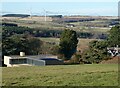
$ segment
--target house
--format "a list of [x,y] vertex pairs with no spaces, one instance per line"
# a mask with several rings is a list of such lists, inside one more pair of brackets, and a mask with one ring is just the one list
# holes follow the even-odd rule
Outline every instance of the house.
[[4,64],[8,66],[6,67],[11,67],[24,65],[31,66],[38,66],[53,65],[62,65],[63,63],[64,62],[56,57],[58,56],[50,55],[41,55],[43,54],[39,55],[25,55],[25,53],[24,52],[20,52],[20,55],[5,56],[4,57]]
[[73,24],[67,24],[66,27],[75,27],[75,25]]
[[111,48],[107,47],[108,54],[109,53],[110,53],[112,57],[119,56],[120,56],[120,49],[117,44],[117,47],[109,47]]

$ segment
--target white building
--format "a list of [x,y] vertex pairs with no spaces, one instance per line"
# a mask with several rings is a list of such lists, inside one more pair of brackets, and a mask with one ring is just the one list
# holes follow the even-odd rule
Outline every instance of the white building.
[[8,66],[7,67],[19,66],[24,65],[33,66],[35,65],[39,66],[52,65],[59,65],[63,64],[63,61],[58,59],[57,56],[51,55],[25,55],[25,53],[21,52],[20,51],[20,55],[5,56],[4,57],[4,64]]

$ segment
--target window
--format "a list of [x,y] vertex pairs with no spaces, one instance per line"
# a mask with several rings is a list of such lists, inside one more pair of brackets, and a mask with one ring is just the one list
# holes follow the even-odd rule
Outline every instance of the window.
[[21,58],[23,59],[18,58],[20,59],[10,59],[10,64],[26,64],[27,63],[27,59],[25,58],[26,59]]

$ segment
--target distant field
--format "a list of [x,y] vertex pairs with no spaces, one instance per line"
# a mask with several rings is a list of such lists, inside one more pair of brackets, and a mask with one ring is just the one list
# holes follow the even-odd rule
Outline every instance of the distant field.
[[[79,48],[84,49],[88,48],[89,42],[93,41],[94,40],[99,40],[97,39],[87,39],[79,38],[81,39],[77,39],[79,40],[78,45],[78,49],[81,49]],[[42,41],[47,42],[53,42],[51,43],[56,42],[54,43],[59,44],[59,40],[60,42],[59,38],[40,38]]]
[[[20,26],[24,26],[32,28],[41,28],[46,29],[46,27],[49,31],[49,29],[54,30],[64,30],[66,28],[67,24],[73,24],[76,26],[72,28],[74,30],[83,32],[98,33],[104,33],[108,32],[110,28],[108,27],[102,27],[100,26],[103,25],[108,25],[107,19],[105,20],[98,20],[87,22],[75,22],[67,23],[65,22],[61,23],[57,22],[53,22],[52,23],[51,18],[48,17],[47,19],[49,20],[46,22],[44,21],[44,17],[35,17],[29,18],[31,17],[25,18],[19,18],[11,17],[13,18],[9,17],[4,17],[3,23],[4,22],[10,22],[18,24]],[[93,26],[96,26],[97,25],[101,27],[98,27],[97,28]],[[89,27],[85,26],[88,25],[89,25]],[[71,30],[71,27],[67,27],[70,28]]]
[[105,64],[94,64],[90,65],[73,65],[49,66],[38,66],[26,67],[28,66],[22,67],[6,67],[8,68],[3,67],[3,73],[2,85],[5,86],[117,86],[118,84],[118,65],[116,64],[109,64],[111,65]]
[[50,38],[41,38],[39,39],[45,42],[56,42],[54,43],[59,44],[60,40],[59,38],[52,38],[48,37]]

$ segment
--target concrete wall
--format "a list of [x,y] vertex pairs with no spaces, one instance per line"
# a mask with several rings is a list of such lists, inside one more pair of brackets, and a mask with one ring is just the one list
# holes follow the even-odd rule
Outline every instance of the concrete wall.
[[11,66],[10,61],[11,57],[7,56],[4,56],[4,64],[8,66],[7,67]]

